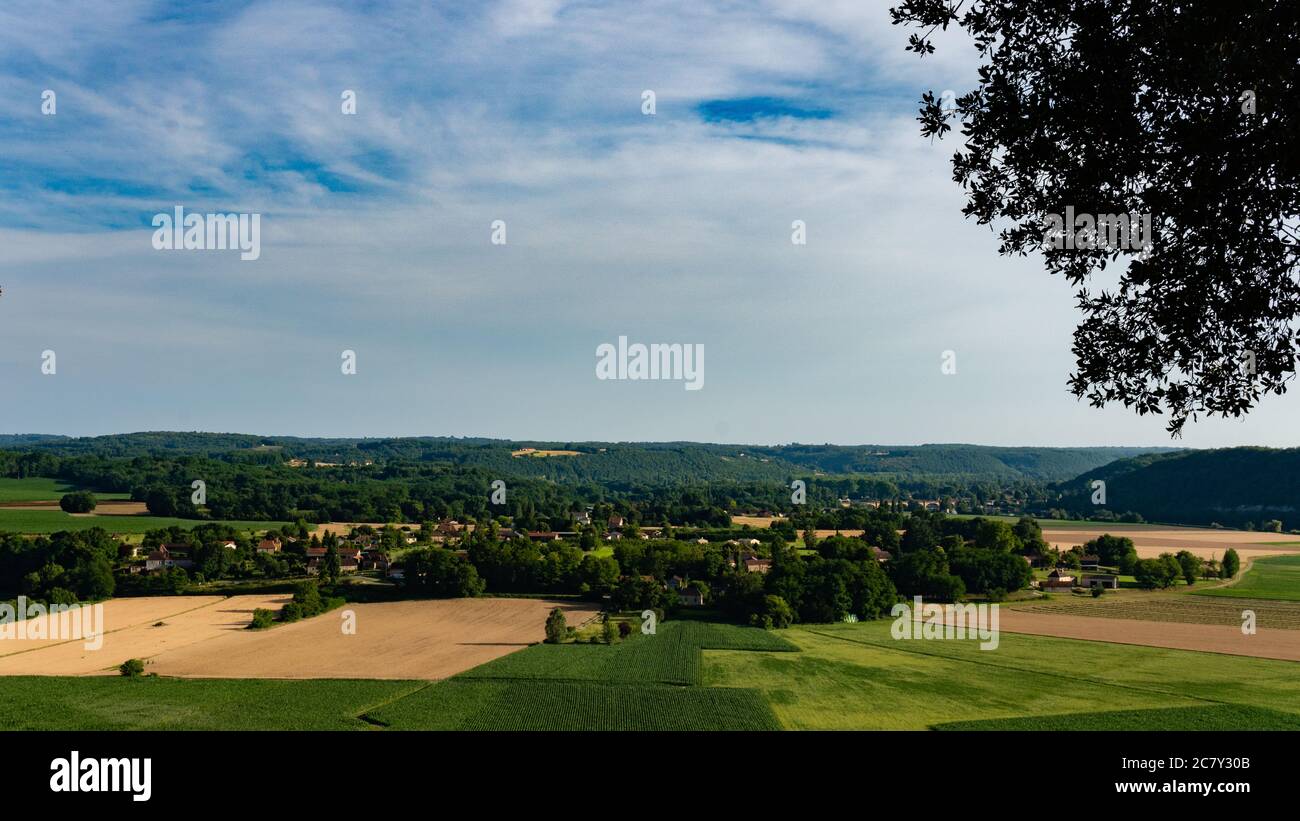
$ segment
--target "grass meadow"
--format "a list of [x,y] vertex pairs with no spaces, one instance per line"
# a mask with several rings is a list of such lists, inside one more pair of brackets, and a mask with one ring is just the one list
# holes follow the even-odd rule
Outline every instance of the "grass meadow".
[[[47,478],[0,478],[0,504],[18,502],[57,501],[65,494],[78,489],[73,486],[55,479]],[[125,500],[131,498],[129,493],[97,493],[96,498],[103,500]]]
[[1285,555],[1255,559],[1248,571],[1232,585],[1196,591],[1195,595],[1286,601],[1300,601],[1300,555]]
[[1071,715],[1082,730],[1094,714],[1121,711],[1241,705],[1300,715],[1300,667],[1293,662],[1005,633],[997,650],[980,651],[978,641],[894,641],[887,621],[869,623],[797,627],[783,633],[802,650],[798,653],[740,653],[714,650],[705,654],[702,681],[707,686],[757,688],[767,698],[783,727],[794,729],[924,729],[947,723]]
[[[0,509],[0,532],[31,534],[47,534],[63,531],[84,531],[98,526],[111,533],[126,534],[142,534],[150,530],[178,526],[188,529],[216,521],[153,516],[149,515],[73,516],[61,511],[12,509]],[[254,521],[220,521],[241,530],[263,530],[283,527],[286,522]]]

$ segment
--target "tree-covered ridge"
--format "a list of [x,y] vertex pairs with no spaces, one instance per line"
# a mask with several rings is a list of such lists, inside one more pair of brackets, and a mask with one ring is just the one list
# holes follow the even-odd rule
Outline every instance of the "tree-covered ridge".
[[[272,464],[301,460],[336,465],[359,465],[401,462],[429,463],[479,467],[501,476],[544,478],[559,482],[580,482],[661,484],[688,481],[783,481],[812,474],[878,476],[906,483],[924,480],[1061,481],[1119,459],[1157,450],[1140,448],[1021,448],[942,444],[911,446],[856,445],[852,446],[798,444],[766,446],[680,442],[651,443],[543,442],[444,437],[337,439],[175,432],[145,432],[98,437],[70,438],[18,437],[7,446],[0,438],[0,448],[58,455],[131,458],[143,456],[198,456]],[[575,451],[580,455],[522,459],[514,454],[524,449]]]
[[1091,502],[1093,481],[1105,481],[1107,507],[1139,513],[1148,520],[1194,524],[1218,523],[1229,526],[1261,526],[1278,519],[1289,529],[1300,524],[1300,449],[1240,448],[1144,455],[1124,460],[1090,471],[1056,487],[1063,495],[1063,506],[1073,512],[1086,513],[1096,508]]

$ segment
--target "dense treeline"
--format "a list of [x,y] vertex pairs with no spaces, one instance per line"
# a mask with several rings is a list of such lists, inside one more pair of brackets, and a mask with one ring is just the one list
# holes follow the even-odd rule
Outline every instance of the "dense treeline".
[[80,532],[60,532],[50,536],[31,539],[12,534],[0,534],[0,600],[25,595],[33,599],[53,603],[65,603],[106,598],[115,593],[114,564],[119,558],[119,543],[101,528],[94,528]]
[[[0,452],[0,477],[52,477],[95,491],[127,493],[157,516],[238,520],[389,521],[416,523],[431,519],[511,516],[522,529],[573,530],[573,514],[598,503],[638,524],[725,527],[736,510],[765,510],[790,514],[817,511],[819,527],[861,528],[866,508],[840,508],[840,498],[901,498],[906,491],[892,481],[854,477],[808,478],[805,503],[794,505],[789,482],[688,481],[670,485],[644,483],[566,483],[494,473],[480,467],[409,462],[329,467],[292,467],[277,459],[199,456],[58,456],[43,452]],[[939,484],[925,491],[968,503],[998,494],[999,487],[983,482]],[[1026,501],[1040,496],[1042,487],[1014,482],[1004,490]],[[490,504],[491,483],[504,475],[507,483],[506,505]],[[203,481],[202,498],[196,503],[194,481]],[[548,461],[524,458],[513,463]]]
[[[918,493],[939,490],[924,483],[1061,481],[1108,463],[1149,450],[1130,448],[1010,448],[961,445],[883,446],[784,445],[780,446],[747,446],[680,442],[656,443],[532,442],[434,437],[382,439],[313,439],[227,434],[152,432],[86,438],[0,437],[0,448],[27,450],[59,456],[95,456],[113,458],[192,456],[220,457],[267,463],[300,459],[339,464],[410,462],[478,467],[501,476],[544,478],[559,482],[676,484],[681,482],[748,481],[781,482],[793,477],[826,474],[875,477],[896,483],[904,491]],[[579,452],[579,456],[515,457],[511,454],[523,448]]]

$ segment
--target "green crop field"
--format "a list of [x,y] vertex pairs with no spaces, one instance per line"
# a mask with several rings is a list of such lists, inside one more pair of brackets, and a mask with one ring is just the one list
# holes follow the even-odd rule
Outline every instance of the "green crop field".
[[731,648],[733,652],[772,651],[789,653],[798,649],[779,636],[754,628],[697,621],[668,621],[653,635],[636,634],[614,645],[539,644],[488,663],[371,712],[367,719],[398,729],[545,730],[778,730],[781,727],[759,692],[745,687],[712,688],[699,686],[702,648]]
[[[31,534],[45,534],[63,531],[81,531],[99,527],[112,533],[127,534],[141,534],[147,531],[174,526],[192,528],[209,522],[204,520],[186,519],[145,515],[127,516],[73,516],[61,511],[10,509],[0,509],[0,532],[7,532]],[[261,530],[284,527],[286,522],[252,521],[221,521],[240,530]]]
[[1235,583],[1229,586],[1196,591],[1197,595],[1287,601],[1300,601],[1300,554],[1259,558],[1255,560],[1248,571]]
[[[66,494],[78,488],[55,479],[45,478],[26,478],[22,479],[0,478],[0,503],[43,501],[56,501]],[[103,500],[123,500],[131,498],[129,493],[97,493],[96,498]]]
[[656,635],[634,634],[625,641],[612,645],[591,645],[577,644],[553,645],[541,644],[503,657],[461,674],[460,678],[516,680],[570,680],[609,683],[694,685],[699,683],[701,650],[706,648],[777,651],[792,651],[798,649],[778,636],[756,628],[691,621],[670,621],[660,625]]
[[367,719],[395,729],[509,731],[631,730],[636,731],[732,730],[777,730],[782,729],[760,694],[750,689],[685,687],[656,684],[605,684],[575,681],[474,679],[460,677],[440,682],[369,713]]
[[798,627],[783,633],[803,651],[797,654],[712,651],[705,654],[701,683],[711,686],[754,687],[764,694],[784,727],[798,729],[922,729],[950,722],[1040,717],[1054,715],[1238,704],[1300,714],[1300,666],[1292,662],[1004,633],[998,650],[980,651],[978,641],[893,641],[888,621],[869,623]]
[[372,727],[358,717],[368,710],[425,687],[427,682],[360,680],[223,680],[219,679],[127,678],[112,676],[63,677],[0,677],[0,730],[242,730],[319,730],[368,729]]

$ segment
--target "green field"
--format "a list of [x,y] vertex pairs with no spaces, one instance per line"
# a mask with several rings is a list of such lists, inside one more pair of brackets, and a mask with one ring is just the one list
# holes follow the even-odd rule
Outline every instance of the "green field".
[[57,677],[0,677],[0,729],[9,730],[321,730],[368,729],[372,726],[359,718],[364,712],[426,686],[427,682],[356,680],[315,680],[309,681],[146,678],[126,678],[115,676]]
[[701,683],[712,686],[757,687],[765,695],[783,726],[795,729],[922,729],[953,722],[1029,718],[1117,711],[1238,704],[1300,714],[1300,666],[1292,662],[1004,633],[998,650],[980,651],[977,641],[895,641],[890,637],[888,621],[791,628],[783,634],[801,648],[800,654],[706,652]]
[[[65,494],[78,488],[58,480],[47,478],[26,478],[22,479],[0,478],[0,503],[43,501],[58,500]],[[131,498],[129,493],[97,493],[96,498],[104,500],[125,500]]]
[[[99,527],[112,533],[127,534],[142,534],[148,531],[174,526],[189,528],[212,522],[208,520],[185,519],[145,515],[127,516],[72,516],[62,511],[7,509],[0,509],[0,532],[10,532],[30,534],[45,534],[63,531],[81,531]],[[286,522],[250,521],[221,521],[240,530],[263,530],[283,527]]]
[[1253,561],[1248,571],[1234,583],[1228,586],[1195,591],[1196,595],[1227,597],[1247,599],[1267,599],[1285,601],[1300,601],[1300,554],[1259,558]]
[[1241,705],[1214,705],[1202,707],[1172,708],[1040,716],[1020,718],[957,722],[936,725],[933,729],[951,731],[1035,731],[1078,730],[1101,731],[1161,730],[1176,731],[1192,730],[1207,731],[1246,730],[1300,730],[1300,715]]

